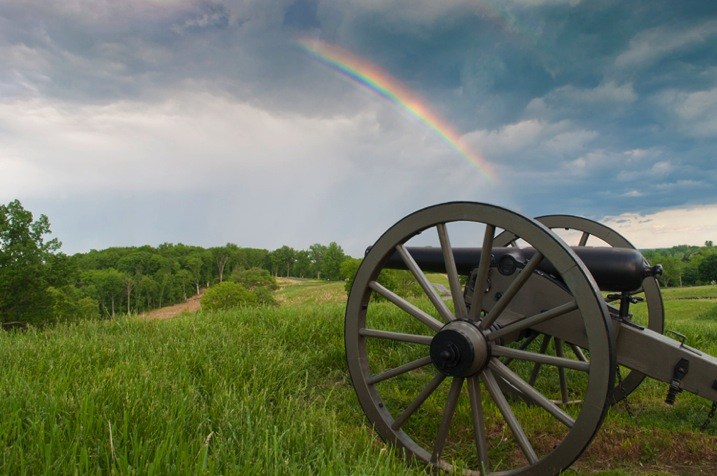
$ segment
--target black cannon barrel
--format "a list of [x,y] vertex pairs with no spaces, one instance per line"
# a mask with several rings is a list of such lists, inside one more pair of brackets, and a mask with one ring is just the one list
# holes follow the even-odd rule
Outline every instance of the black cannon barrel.
[[[648,267],[642,255],[638,250],[626,248],[598,247],[572,247],[574,251],[587,267],[601,290],[615,292],[635,291],[640,288],[645,277],[651,274],[652,268]],[[446,273],[442,250],[436,247],[407,247],[408,251],[424,272]],[[521,266],[535,254],[535,248],[498,247],[491,250],[493,261],[498,267],[504,266],[509,269],[514,263]],[[466,248],[460,247],[452,249],[458,273],[467,276],[480,262],[481,248]],[[392,269],[408,269],[398,253],[394,253],[385,266]],[[537,269],[549,274],[556,275],[557,271],[549,261],[543,260]]]

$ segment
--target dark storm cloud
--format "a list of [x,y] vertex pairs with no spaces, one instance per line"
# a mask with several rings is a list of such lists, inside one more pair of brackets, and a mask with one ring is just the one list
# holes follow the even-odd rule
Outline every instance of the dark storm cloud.
[[307,30],[320,27],[320,23],[317,14],[317,8],[318,0],[297,0],[287,7],[283,19],[283,24],[288,27],[303,30]]
[[[650,213],[664,208],[717,203],[717,175],[714,157],[717,146],[717,2],[533,0],[475,1],[398,0],[394,1],[305,0],[155,1],[68,0],[61,2],[5,0],[0,5],[0,159],[9,190],[67,191],[69,204],[85,200],[74,192],[83,187],[96,195],[114,187],[113,196],[96,202],[130,209],[137,204],[116,189],[133,189],[150,201],[153,184],[171,176],[174,184],[161,189],[181,201],[182,189],[193,203],[221,203],[223,190],[231,189],[237,204],[257,203],[249,192],[264,179],[283,185],[255,216],[285,216],[285,233],[296,233],[301,207],[331,204],[317,230],[338,240],[348,208],[368,207],[351,215],[388,219],[435,201],[468,198],[522,208],[528,214],[563,212],[598,217],[632,211]],[[492,184],[427,129],[408,120],[385,100],[310,58],[295,42],[305,36],[340,46],[381,67],[416,94],[498,170],[499,179]],[[92,178],[91,186],[62,171],[73,165]],[[37,177],[34,189],[18,178]],[[180,227],[170,216],[166,232]],[[238,225],[227,224],[225,242]],[[98,212],[83,204],[86,214]]]

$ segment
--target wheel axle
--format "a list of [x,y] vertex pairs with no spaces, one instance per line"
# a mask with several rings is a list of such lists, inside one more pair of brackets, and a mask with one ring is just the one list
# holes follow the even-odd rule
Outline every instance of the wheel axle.
[[433,339],[430,346],[430,354],[433,364],[439,371],[448,376],[461,377],[470,377],[481,371],[488,363],[490,356],[490,348],[486,338],[474,322],[462,319],[452,321],[445,325],[436,335]]

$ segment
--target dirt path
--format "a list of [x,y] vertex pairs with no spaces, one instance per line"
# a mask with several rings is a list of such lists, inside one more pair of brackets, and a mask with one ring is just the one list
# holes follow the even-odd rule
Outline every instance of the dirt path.
[[192,313],[197,312],[200,308],[200,303],[201,293],[191,297],[185,302],[153,310],[139,315],[140,318],[151,319],[166,319],[171,318],[183,313]]

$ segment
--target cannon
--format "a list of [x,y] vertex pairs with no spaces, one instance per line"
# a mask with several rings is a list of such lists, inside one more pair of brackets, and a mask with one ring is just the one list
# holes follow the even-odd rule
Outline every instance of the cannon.
[[[666,401],[672,404],[679,393],[685,390],[717,403],[717,359],[663,335],[664,313],[657,279],[662,267],[649,265],[632,244],[618,233],[594,221],[567,215],[553,215],[532,219],[502,207],[475,202],[452,202],[421,209],[396,222],[368,249],[351,286],[345,313],[345,346],[348,368],[358,400],[371,425],[383,439],[397,446],[408,457],[442,470],[467,474],[556,474],[570,466],[582,453],[598,431],[610,405],[633,392],[646,376],[667,383]],[[578,243],[569,247],[557,231],[569,230]],[[440,273],[447,283],[436,287],[433,273]]]

